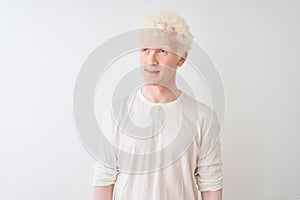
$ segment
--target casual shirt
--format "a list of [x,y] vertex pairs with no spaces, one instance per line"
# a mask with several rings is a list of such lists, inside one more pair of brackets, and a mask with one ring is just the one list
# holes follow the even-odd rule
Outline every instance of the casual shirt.
[[[129,96],[126,106],[126,114],[121,114],[122,119],[112,116],[112,110],[107,110],[103,116],[101,123],[101,130],[107,139],[116,149],[113,155],[107,153],[106,157],[112,156],[116,161],[114,166],[109,166],[103,162],[97,162],[94,169],[94,186],[106,186],[111,184],[115,184],[113,196],[117,200],[158,200],[162,199],[181,200],[198,200],[198,191],[215,191],[221,189],[223,183],[220,137],[220,125],[217,119],[216,113],[208,106],[198,101],[181,91],[180,95],[176,100],[166,103],[155,103],[145,98],[140,89]],[[149,154],[155,155],[151,158]]]

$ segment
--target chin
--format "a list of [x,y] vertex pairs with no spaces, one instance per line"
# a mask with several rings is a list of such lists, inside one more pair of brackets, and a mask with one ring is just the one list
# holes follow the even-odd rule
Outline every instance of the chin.
[[161,85],[155,82],[145,82],[145,85],[148,86],[156,86]]

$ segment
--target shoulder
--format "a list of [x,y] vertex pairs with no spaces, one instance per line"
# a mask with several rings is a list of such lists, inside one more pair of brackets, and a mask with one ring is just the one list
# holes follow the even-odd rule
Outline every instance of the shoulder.
[[189,108],[189,110],[194,109],[192,110],[197,110],[197,112],[200,117],[211,118],[215,112],[213,108],[210,106],[198,100],[193,97],[189,96],[188,94],[183,92],[182,103],[182,104],[185,108]]
[[184,92],[182,100],[183,110],[186,110],[185,114],[184,114],[186,118],[190,119],[197,127],[198,130],[200,134],[203,134],[208,131],[214,129],[219,129],[220,124],[219,123],[217,115],[214,109],[210,106],[204,103],[199,101],[185,93]]

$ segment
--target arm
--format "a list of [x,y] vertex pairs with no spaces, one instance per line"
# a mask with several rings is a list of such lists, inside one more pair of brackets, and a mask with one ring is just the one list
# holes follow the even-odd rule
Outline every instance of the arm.
[[222,189],[215,191],[207,191],[201,192],[201,194],[202,200],[222,200]]
[[204,127],[201,132],[203,133],[202,136],[199,155],[197,162],[197,167],[195,171],[195,177],[197,182],[198,188],[201,192],[202,200],[222,200],[222,195],[223,179],[222,168],[221,149],[221,145],[219,136],[220,132],[220,125],[214,112],[211,119],[208,116],[204,122]]
[[[98,147],[98,151],[96,155],[101,155],[96,158],[100,159],[96,163],[94,167],[93,186],[93,200],[113,200],[113,192],[115,188],[115,184],[117,179],[118,173],[117,164],[116,166],[117,158],[112,145],[107,145],[107,142],[100,137]],[[106,110],[103,115],[101,121],[101,125],[100,127],[103,134],[105,134],[106,139],[108,139],[111,144],[114,144],[113,139],[113,133],[114,127],[112,124],[110,111]]]
[[115,184],[110,184],[112,185],[104,186],[94,186],[94,200],[112,200],[114,185]]

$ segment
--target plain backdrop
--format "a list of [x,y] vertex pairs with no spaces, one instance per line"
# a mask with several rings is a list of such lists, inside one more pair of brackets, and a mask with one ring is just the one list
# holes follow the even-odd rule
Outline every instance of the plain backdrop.
[[254,0],[202,1],[98,1],[94,0],[26,1],[6,1],[0,0],[0,135],[0,199],[11,200],[23,199],[30,200],[70,200],[92,199],[92,180],[94,160],[85,150],[81,144],[74,127],[72,108],[72,100],[75,81],[81,66],[90,53],[103,42],[115,35],[132,29],[147,10],[162,8],[175,10],[189,22],[196,42],[202,46],[216,65],[224,84],[226,95],[226,113],[222,136],[222,145],[224,180],[224,200],[296,200],[300,198],[300,135],[299,120],[300,110],[299,106],[300,96],[300,63],[299,59],[300,45],[300,2],[291,0],[281,1]]

